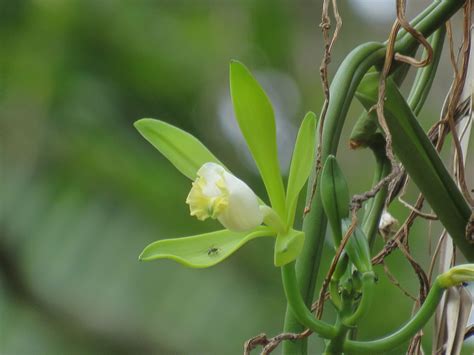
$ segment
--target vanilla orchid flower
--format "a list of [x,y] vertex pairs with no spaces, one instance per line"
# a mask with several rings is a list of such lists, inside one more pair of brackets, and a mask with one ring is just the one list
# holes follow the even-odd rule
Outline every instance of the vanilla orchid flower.
[[303,118],[294,148],[286,190],[283,183],[278,160],[275,122],[273,108],[266,94],[250,71],[240,62],[232,61],[230,67],[230,89],[236,119],[259,171],[267,192],[269,204],[262,202],[247,184],[228,171],[216,156],[195,137],[188,133],[165,122],[149,118],[144,118],[134,123],[141,135],[156,148],[184,175],[194,182],[186,200],[191,214],[200,220],[217,219],[226,229],[185,237],[158,240],[148,245],[140,255],[140,260],[171,259],[188,266],[197,268],[208,267],[218,264],[251,240],[262,237],[275,237],[274,256],[274,265],[279,267],[294,261],[302,250],[304,242],[304,233],[293,228],[299,194],[308,179],[314,159],[315,145],[316,115],[310,112]]
[[192,216],[196,216],[200,221],[209,218],[217,219],[223,226],[232,231],[248,231],[260,225],[263,221],[264,216],[259,207],[259,202],[257,197],[250,187],[244,182],[225,170],[223,167],[216,163],[206,162],[197,172],[197,179],[192,183],[192,187],[186,201],[190,208],[190,212]]

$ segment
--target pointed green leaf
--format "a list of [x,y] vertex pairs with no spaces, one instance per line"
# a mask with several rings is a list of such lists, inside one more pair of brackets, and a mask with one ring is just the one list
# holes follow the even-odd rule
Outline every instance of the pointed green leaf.
[[[386,100],[384,106],[384,114],[386,122],[392,136],[392,143],[394,152],[403,165],[410,176],[453,239],[459,249],[464,255],[468,261],[474,261],[474,245],[470,244],[465,235],[465,227],[472,212],[469,206],[445,165],[427,136],[410,107],[394,82],[388,78],[386,85]],[[367,74],[363,79],[358,89],[356,96],[368,111],[377,101],[378,94],[379,76]]]
[[284,190],[278,160],[277,154],[276,131],[273,108],[267,96],[257,81],[246,67],[241,63],[233,60],[230,65],[230,90],[236,118],[240,128],[260,172],[272,205],[279,215],[283,217],[285,208],[284,199]]
[[278,234],[275,245],[274,254],[274,262],[275,266],[280,267],[293,261],[297,258],[303,247],[305,237],[304,232],[292,229],[291,228],[289,232],[285,233]]
[[196,179],[196,173],[201,166],[207,162],[214,162],[223,165],[199,140],[190,134],[176,127],[162,121],[148,118],[144,118],[135,122],[134,125],[141,135],[165,156],[179,171],[192,180]]
[[317,123],[316,116],[313,112],[308,112],[303,120],[298,133],[291,162],[287,190],[286,201],[286,205],[288,209],[287,214],[288,225],[292,226],[299,194],[305,184],[311,171],[314,161],[315,154],[316,128]]
[[321,175],[321,198],[323,206],[334,235],[336,245],[338,245],[342,239],[341,220],[349,215],[349,200],[350,200],[348,188],[345,178],[334,156],[330,154],[325,163]]
[[273,235],[271,231],[268,227],[258,227],[254,231],[248,232],[234,232],[227,230],[223,230],[194,236],[171,239],[166,239],[157,241],[150,244],[145,248],[139,257],[140,260],[147,261],[158,259],[171,259],[189,267],[196,268],[206,268],[220,263],[250,240],[260,237]]
[[[345,248],[346,251],[351,261],[360,272],[363,273],[370,271],[372,271],[372,266],[369,247],[368,240],[363,231],[357,226],[356,226]],[[352,222],[350,218],[343,218],[341,222],[342,228],[343,233],[346,233]]]

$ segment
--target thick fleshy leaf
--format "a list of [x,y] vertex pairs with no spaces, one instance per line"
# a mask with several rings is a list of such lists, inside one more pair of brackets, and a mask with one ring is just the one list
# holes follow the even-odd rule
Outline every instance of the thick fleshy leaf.
[[324,209],[332,229],[336,245],[340,243],[342,237],[341,226],[341,219],[346,218],[349,214],[349,196],[348,187],[344,176],[334,156],[330,155],[326,160],[321,175],[321,198]]
[[[395,83],[389,78],[386,83],[386,100],[384,104],[384,116],[392,137],[393,150],[410,176],[453,239],[456,245],[468,261],[474,261],[474,246],[467,239],[465,233],[465,227],[468,222],[472,212],[469,206],[440,157],[421,126],[413,112]],[[377,102],[379,82],[379,75],[366,74],[359,87],[356,96],[368,111]]]
[[148,245],[143,251],[139,257],[140,260],[147,261],[158,259],[171,259],[189,267],[196,268],[206,268],[220,263],[246,243],[255,238],[274,235],[270,229],[262,226],[250,232],[234,232],[227,230],[223,230],[194,236],[170,239],[159,240]]
[[298,133],[291,162],[287,190],[286,201],[286,205],[288,209],[287,214],[287,218],[289,226],[293,224],[295,212],[299,194],[307,180],[314,162],[315,150],[316,124],[317,124],[316,115],[312,112],[308,112],[303,120]]
[[278,234],[275,245],[274,254],[274,262],[275,266],[280,267],[293,261],[297,258],[303,247],[305,234],[301,231],[291,229],[286,233]]
[[230,65],[230,90],[236,118],[240,128],[260,172],[271,202],[272,206],[280,216],[284,217],[285,203],[284,189],[279,166],[277,153],[276,132],[274,113],[272,106],[266,94],[257,81],[246,67],[241,63],[237,61],[232,61]]
[[199,140],[190,134],[174,126],[159,120],[147,118],[143,118],[135,122],[134,125],[141,135],[165,156],[179,171],[192,180],[196,179],[196,173],[201,166],[207,162],[214,162],[223,165]]

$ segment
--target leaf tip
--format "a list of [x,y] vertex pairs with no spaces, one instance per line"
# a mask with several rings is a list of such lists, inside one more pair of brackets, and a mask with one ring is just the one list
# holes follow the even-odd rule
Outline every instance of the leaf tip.
[[326,158],[326,160],[323,165],[323,170],[322,175],[331,176],[334,174],[334,169],[339,167],[335,156],[331,154]]
[[133,123],[133,125],[140,133],[150,121],[153,121],[153,119],[147,118],[141,118]]
[[307,126],[309,130],[314,131],[316,130],[317,122],[317,117],[315,113],[311,111],[308,111],[304,119],[307,123]]
[[313,111],[308,111],[306,115],[307,119],[316,120],[317,116],[316,115]]
[[242,75],[242,74],[250,76],[252,76],[249,69],[241,62],[237,60],[233,59],[230,62],[230,75],[231,79],[237,75]]
[[145,247],[145,248],[140,254],[138,257],[138,260],[141,261],[148,261],[150,260],[150,256],[149,256],[147,251],[148,247]]
[[244,64],[238,60],[234,59],[231,59],[230,62],[230,66],[231,68],[237,66],[244,66]]

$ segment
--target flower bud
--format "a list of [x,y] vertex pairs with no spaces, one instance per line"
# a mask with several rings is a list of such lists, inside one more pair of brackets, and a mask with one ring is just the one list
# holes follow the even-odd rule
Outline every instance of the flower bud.
[[196,216],[199,220],[204,220],[208,218],[218,219],[223,226],[232,231],[245,231],[250,230],[260,225],[263,220],[263,214],[260,209],[258,199],[254,192],[244,182],[228,172],[221,166],[215,163],[208,162],[202,165],[198,171],[196,180],[193,182],[191,190],[186,200],[190,207],[190,212],[192,216]]
[[450,269],[446,272],[438,276],[439,283],[443,288],[447,288],[453,286],[457,286],[462,284],[466,282],[470,282],[474,281],[474,264],[466,264],[462,265],[458,265]]
[[393,217],[388,211],[384,210],[381,216],[379,224],[379,231],[383,237],[387,238],[393,236],[396,232],[399,224],[398,220]]

